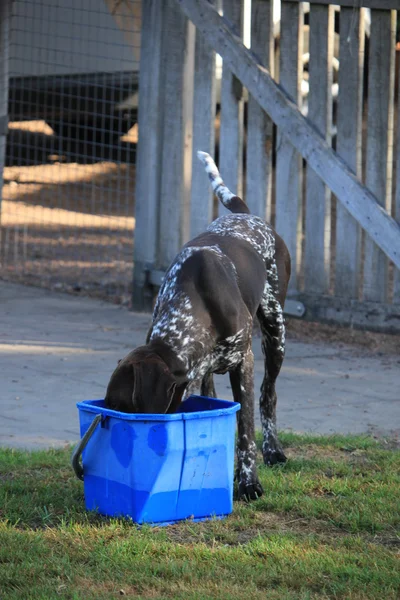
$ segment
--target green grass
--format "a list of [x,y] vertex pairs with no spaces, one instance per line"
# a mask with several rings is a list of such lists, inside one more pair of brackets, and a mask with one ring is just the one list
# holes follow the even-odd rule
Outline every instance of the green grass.
[[75,479],[69,464],[70,450],[29,453],[0,449],[0,600],[96,599],[124,597],[190,599],[253,599],[300,600],[329,598],[357,599],[400,598],[400,453],[389,445],[364,437],[310,437],[281,434],[290,461],[285,465],[267,470],[260,462],[259,473],[266,495],[252,504],[235,503],[234,513],[225,520],[200,523],[187,522],[165,528],[137,527],[128,521],[105,518],[84,510],[82,483]]

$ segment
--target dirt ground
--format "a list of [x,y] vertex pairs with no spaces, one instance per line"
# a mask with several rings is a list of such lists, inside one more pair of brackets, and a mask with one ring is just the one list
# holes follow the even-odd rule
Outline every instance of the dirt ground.
[[391,354],[396,354],[400,356],[400,336],[353,329],[331,325],[313,322],[307,322],[300,319],[287,318],[287,332],[289,338],[301,341],[309,341],[330,343],[363,350],[369,353],[378,355]]
[[[131,275],[133,266],[134,198],[135,167],[131,164],[120,164],[113,162],[97,162],[90,164],[80,164],[76,162],[64,162],[66,157],[54,154],[47,154],[42,160],[46,160],[45,164],[24,165],[24,160],[20,159],[21,166],[7,166],[4,170],[4,182],[1,212],[1,275],[4,279],[59,290],[84,294],[126,304],[129,300]],[[52,131],[45,122],[29,122],[21,124],[10,124],[10,148],[15,151],[21,141],[22,149],[26,151],[25,134],[41,135],[40,146],[42,150],[48,143],[47,152],[54,151]]]

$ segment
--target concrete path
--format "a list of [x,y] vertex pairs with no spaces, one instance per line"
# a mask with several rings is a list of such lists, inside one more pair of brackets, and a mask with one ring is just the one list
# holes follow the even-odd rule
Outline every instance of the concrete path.
[[[78,440],[77,400],[102,398],[108,379],[119,358],[144,341],[150,317],[129,312],[123,308],[105,303],[8,283],[0,282],[0,445],[33,448],[60,446]],[[348,432],[400,436],[400,356],[378,356],[326,344],[304,343],[288,339],[287,354],[278,385],[278,425],[280,429],[320,433]],[[254,345],[256,360],[256,391],[260,388],[263,372],[260,341],[256,339]],[[218,396],[231,399],[228,377],[215,377]]]

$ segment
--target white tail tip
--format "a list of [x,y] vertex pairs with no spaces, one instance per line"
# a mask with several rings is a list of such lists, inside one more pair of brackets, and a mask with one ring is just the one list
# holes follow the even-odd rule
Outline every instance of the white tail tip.
[[197,151],[197,156],[201,162],[206,163],[208,159],[210,159],[212,160],[209,154],[205,152],[201,151]]

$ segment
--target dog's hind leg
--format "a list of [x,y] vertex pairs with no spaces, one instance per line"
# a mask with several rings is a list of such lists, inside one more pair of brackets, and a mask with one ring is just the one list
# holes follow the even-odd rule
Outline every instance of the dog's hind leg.
[[215,398],[217,397],[214,384],[213,374],[211,373],[207,373],[203,378],[201,382],[201,392],[200,390],[201,395],[206,397]]
[[285,349],[285,328],[283,316],[283,310],[280,303],[277,299],[276,289],[277,279],[276,268],[273,264],[270,270],[269,280],[266,284],[261,302],[257,314],[262,335],[262,348],[264,356],[265,366],[264,378],[261,389],[260,406],[260,411],[263,434],[263,458],[265,464],[270,465],[286,461],[286,457],[278,440],[276,426],[276,411],[277,397],[275,387],[275,383],[282,365]]
[[237,468],[237,475],[239,490],[239,499],[250,500],[256,499],[262,495],[263,491],[262,487],[258,479],[256,467],[256,446],[254,436],[254,357],[250,347],[242,363],[234,370],[230,372],[230,378],[234,400],[241,404],[241,409],[238,415],[238,431],[237,454],[238,461]]

